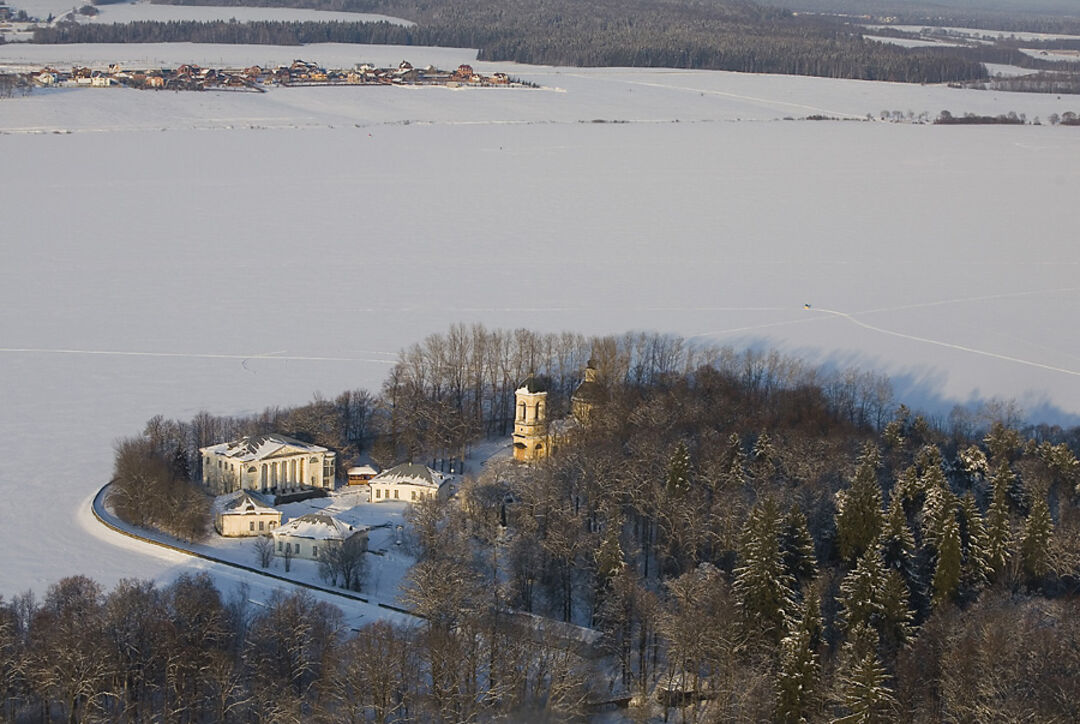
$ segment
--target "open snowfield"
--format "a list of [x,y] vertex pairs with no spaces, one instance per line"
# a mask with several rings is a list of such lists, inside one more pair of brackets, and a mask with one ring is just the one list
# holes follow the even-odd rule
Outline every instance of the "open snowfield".
[[[1015,398],[1035,419],[1080,424],[1080,337],[1073,332],[1080,299],[1074,206],[1080,182],[1080,133],[1065,127],[942,127],[858,121],[781,121],[817,113],[856,119],[890,110],[1042,116],[1080,108],[1075,99],[847,81],[663,70],[579,70],[479,64],[480,71],[507,70],[546,89],[293,88],[256,93],[161,93],[110,89],[55,90],[0,102],[0,189],[7,211],[0,244],[0,494],[0,593],[7,596],[81,571],[110,586],[124,576],[170,578],[193,567],[210,570],[227,589],[244,579],[258,592],[272,588],[247,575],[146,547],[100,528],[86,511],[90,498],[111,473],[113,440],[139,431],[148,417],[244,413],[361,386],[377,390],[398,349],[456,322],[601,334],[648,328],[737,346],[766,345],[835,365],[856,365],[892,373],[899,398],[936,414],[984,397]],[[0,46],[0,62],[184,62],[269,63],[305,57],[331,66],[362,61],[447,65],[470,61],[470,51],[337,46],[301,48],[176,46],[77,47]]]

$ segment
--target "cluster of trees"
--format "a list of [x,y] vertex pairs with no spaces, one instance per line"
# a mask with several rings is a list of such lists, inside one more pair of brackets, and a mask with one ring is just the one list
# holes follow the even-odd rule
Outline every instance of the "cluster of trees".
[[1026,122],[1025,118],[1013,112],[994,116],[966,113],[962,116],[955,116],[948,111],[942,111],[934,121],[934,124],[943,125],[956,125],[960,124],[981,125],[991,124],[1022,125]]
[[[279,594],[255,607],[244,588],[224,597],[206,574],[184,575],[163,588],[146,581],[124,580],[107,594],[96,582],[79,575],[51,585],[40,604],[30,592],[0,603],[0,719],[7,721],[212,721],[216,722],[469,721],[468,712],[481,710],[480,692],[490,693],[481,708],[494,713],[545,712],[558,719],[583,713],[584,663],[576,654],[542,645],[509,618],[499,624],[498,651],[486,647],[452,652],[426,627],[372,623],[355,632],[346,629],[340,609],[313,599],[309,593]],[[479,678],[491,661],[498,661],[500,679]]]
[[1080,94],[1080,73],[1063,73],[1042,72],[1021,76],[996,78],[983,86],[990,89],[1017,92],[1026,92],[1045,93],[1058,95],[1065,94]]
[[146,436],[122,439],[117,443],[112,484],[106,501],[121,519],[139,526],[159,529],[186,541],[195,541],[206,537],[209,518],[209,499],[199,486],[193,483],[189,474],[188,456],[180,446],[164,446],[161,440]]
[[467,612],[523,610],[600,628],[618,675],[610,684],[681,710],[684,720],[959,720],[1077,718],[1080,706],[1069,693],[1080,683],[1080,624],[1076,623],[1080,537],[1080,467],[1075,454],[1077,433],[1034,429],[1029,439],[999,421],[977,438],[943,431],[903,408],[878,431],[834,410],[823,388],[810,384],[762,388],[748,378],[710,366],[637,385],[609,384],[610,400],[580,433],[541,466],[492,469],[462,490],[458,505],[423,505],[413,515],[422,556],[412,578],[414,604],[434,621],[447,617],[457,627]]
[[[25,95],[30,93],[32,87],[26,76],[14,73],[0,73],[0,99],[13,97],[17,92]],[[2,36],[0,36],[0,43],[3,42]]]
[[572,0],[500,0],[453,0],[435,4],[413,0],[252,0],[237,0],[237,4],[281,5],[387,13],[416,21],[416,26],[339,23],[179,23],[142,22],[123,25],[66,25],[36,30],[34,42],[139,42],[182,41],[244,43],[348,42],[410,44],[477,48],[481,60],[581,66],[637,66],[699,68],[911,82],[939,82],[979,79],[987,76],[981,63],[956,53],[939,53],[938,49],[908,48],[863,40],[859,31],[831,18],[798,15],[745,2],[696,3],[688,1],[606,0],[584,7]]

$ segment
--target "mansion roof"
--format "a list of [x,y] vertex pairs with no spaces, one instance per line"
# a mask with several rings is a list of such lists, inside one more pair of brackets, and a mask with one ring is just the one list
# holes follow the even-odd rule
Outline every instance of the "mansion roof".
[[230,494],[218,497],[214,502],[214,506],[217,512],[222,515],[239,515],[255,513],[262,514],[281,514],[277,509],[264,503],[246,491],[237,491]]
[[199,452],[222,455],[243,462],[256,461],[281,455],[319,453],[326,453],[330,452],[327,448],[298,440],[281,434],[271,433],[255,436],[246,436],[234,441],[201,448]]
[[412,485],[437,489],[453,476],[445,475],[425,465],[410,462],[400,464],[385,471],[371,479],[370,484]]
[[359,532],[366,532],[368,528],[349,525],[326,513],[310,513],[291,520],[274,530],[272,534],[276,536],[284,536],[304,538],[316,540],[332,540],[343,541]]

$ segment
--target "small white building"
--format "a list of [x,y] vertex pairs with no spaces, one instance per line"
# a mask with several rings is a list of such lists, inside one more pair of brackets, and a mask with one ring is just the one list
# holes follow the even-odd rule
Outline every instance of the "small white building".
[[240,490],[268,491],[306,487],[334,489],[336,453],[318,445],[304,442],[279,434],[266,434],[257,436],[247,436],[231,442],[200,448],[202,460],[202,481],[207,488],[220,494]]
[[281,524],[282,515],[280,511],[264,503],[244,490],[217,497],[214,502],[214,525],[219,534],[226,537],[258,536],[271,532]]
[[388,502],[397,500],[411,502],[439,497],[447,498],[452,490],[453,476],[445,475],[427,466],[413,463],[403,463],[389,469],[372,478],[369,484],[371,489],[371,502]]
[[355,539],[361,540],[366,551],[368,532],[371,528],[351,526],[326,513],[313,513],[301,516],[285,523],[272,532],[275,555],[280,556],[290,554],[294,557],[312,560],[318,560],[319,553],[331,547],[339,547],[347,541]]
[[378,468],[369,464],[349,468],[347,472],[347,479],[348,485],[367,485],[380,472]]

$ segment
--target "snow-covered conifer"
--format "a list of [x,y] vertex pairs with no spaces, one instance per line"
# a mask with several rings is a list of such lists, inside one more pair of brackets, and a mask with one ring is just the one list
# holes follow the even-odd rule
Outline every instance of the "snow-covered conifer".
[[860,459],[850,488],[837,494],[836,537],[840,555],[845,561],[853,562],[877,540],[883,525],[882,494],[877,479],[877,469],[880,465],[880,457],[875,446],[867,444]]
[[740,565],[735,569],[734,591],[749,633],[778,642],[785,630],[788,616],[793,607],[793,592],[794,580],[786,570],[779,542],[780,534],[780,516],[775,503],[770,498],[754,506],[744,528],[739,560]]
[[1019,544],[1022,568],[1030,584],[1035,585],[1053,569],[1053,559],[1051,547],[1054,527],[1046,500],[1043,496],[1035,496],[1031,506],[1031,511],[1024,525]]
[[817,574],[817,566],[813,539],[810,533],[806,517],[797,505],[794,505],[784,517],[781,526],[781,546],[787,571],[800,583],[804,583],[814,578]]

